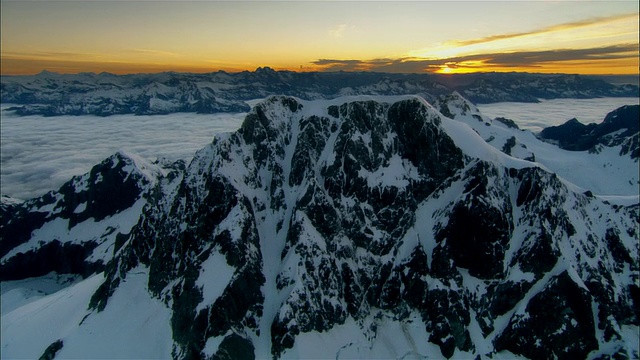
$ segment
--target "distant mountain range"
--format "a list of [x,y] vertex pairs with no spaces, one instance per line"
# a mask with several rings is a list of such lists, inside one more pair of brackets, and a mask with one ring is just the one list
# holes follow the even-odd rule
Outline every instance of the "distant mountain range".
[[245,101],[265,98],[271,95],[283,95],[294,96],[304,100],[327,99],[352,95],[418,95],[430,101],[455,90],[474,103],[513,102],[537,102],[541,99],[615,97],[639,97],[638,85],[628,84],[613,84],[598,77],[558,74],[502,73],[463,74],[457,75],[425,74],[403,74],[356,72],[308,72],[275,71],[269,67],[237,73],[218,72],[205,74],[171,73],[116,75],[108,73],[84,73],[69,75],[46,72],[31,76],[2,76],[0,98],[3,103],[19,104],[11,109],[21,115],[90,115],[107,116],[117,114],[163,114],[179,112],[213,113],[220,112],[247,112],[251,108]]

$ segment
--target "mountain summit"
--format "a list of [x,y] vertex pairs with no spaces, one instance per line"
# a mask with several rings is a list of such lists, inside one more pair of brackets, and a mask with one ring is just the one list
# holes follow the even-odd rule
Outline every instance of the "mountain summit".
[[[5,230],[36,211],[39,229],[57,228],[59,242],[86,243],[104,238],[102,273],[4,314],[2,349],[4,356],[109,357],[125,356],[191,358],[371,358],[475,357],[580,358],[637,357],[640,298],[638,258],[638,204],[624,204],[585,192],[531,161],[511,156],[488,143],[461,119],[467,117],[487,128],[501,125],[488,123],[457,93],[432,105],[418,97],[363,97],[310,101],[281,96],[271,97],[252,108],[238,132],[217,135],[212,143],[198,152],[188,167],[142,163],[125,154],[102,165],[93,175],[75,180],[75,191],[61,190],[48,196],[58,201],[15,203],[3,199],[3,244],[9,241],[33,252],[31,258],[23,257],[19,264],[28,264],[49,242],[35,226],[31,236]],[[116,203],[110,216],[84,214],[103,179],[117,173],[128,200]],[[136,224],[88,234],[83,231],[125,214]],[[2,272],[17,261],[18,251],[3,251]],[[57,331],[45,331],[34,337],[24,335],[55,320]],[[89,248],[86,264],[96,264]],[[79,198],[72,206],[63,199]]]

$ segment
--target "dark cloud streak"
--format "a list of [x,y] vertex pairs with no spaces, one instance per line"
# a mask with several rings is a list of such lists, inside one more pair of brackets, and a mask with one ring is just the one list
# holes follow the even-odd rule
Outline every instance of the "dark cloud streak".
[[477,68],[508,67],[516,68],[521,67],[537,68],[552,63],[574,61],[612,60],[629,59],[638,58],[638,44],[618,44],[613,46],[579,49],[564,49],[537,51],[521,51],[513,52],[476,54],[438,59],[426,59],[411,57],[392,59],[379,59],[365,60],[351,59],[347,60],[333,59],[320,59],[311,63],[324,68],[324,71],[370,71],[404,73],[434,72],[446,66],[453,68],[466,68],[473,69]]

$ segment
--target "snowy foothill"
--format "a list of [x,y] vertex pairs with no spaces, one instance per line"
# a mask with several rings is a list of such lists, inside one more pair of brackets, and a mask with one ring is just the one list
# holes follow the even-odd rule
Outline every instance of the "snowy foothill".
[[81,280],[78,275],[58,274],[53,272],[42,277],[2,282],[2,286],[0,287],[1,299],[0,303],[2,316],[18,308],[43,297],[54,293],[64,288],[72,285]]
[[[577,192],[583,192],[590,191],[595,194],[608,197],[616,203],[638,202],[638,163],[628,155],[620,156],[621,146],[610,147],[598,146],[598,151],[571,151],[562,149],[555,145],[538,139],[530,129],[516,130],[498,121],[492,121],[492,117],[486,115],[480,107],[464,113],[455,113],[455,121],[445,121],[444,125],[451,136],[456,135],[454,129],[470,127],[481,136],[485,143],[470,144],[466,141],[455,141],[460,146],[467,149],[466,153],[476,153],[479,158],[487,158],[486,147],[492,147],[497,151],[503,150],[509,140],[513,141],[510,151],[512,156],[520,158],[532,157],[537,164],[546,170],[555,173],[567,182]],[[542,106],[537,117],[554,116],[553,107],[548,111]],[[597,109],[594,105],[593,112],[603,114],[598,123],[602,122],[606,114],[616,109]],[[616,198],[611,196],[628,196],[632,199]],[[592,99],[597,103],[603,103],[602,99]],[[516,124],[521,125],[520,121],[513,119]],[[508,167],[520,167],[513,164]],[[576,101],[570,98],[569,103]],[[548,104],[543,102],[539,104]],[[495,159],[486,159],[491,161]]]

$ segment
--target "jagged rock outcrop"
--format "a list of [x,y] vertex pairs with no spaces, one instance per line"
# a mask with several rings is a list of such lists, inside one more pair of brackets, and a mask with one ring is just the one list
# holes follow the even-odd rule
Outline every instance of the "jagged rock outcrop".
[[[158,180],[146,197],[147,202],[125,243],[115,247],[112,259],[105,265],[105,279],[91,298],[89,319],[109,310],[112,299],[122,293],[122,285],[141,268],[147,269],[149,293],[170,308],[174,358],[295,357],[402,357],[408,355],[455,358],[515,354],[531,358],[574,358],[639,355],[628,334],[638,328],[638,205],[622,206],[572,189],[564,180],[530,162],[511,157],[484,143],[474,131],[456,119],[459,114],[473,115],[474,111],[458,94],[431,105],[419,97],[408,97],[390,102],[358,99],[309,102],[284,96],[270,97],[252,110],[238,132],[218,135],[212,143],[198,152],[183,175]],[[484,148],[471,151],[468,144],[485,144]],[[311,345],[315,339],[325,339],[320,347]],[[486,118],[475,120],[492,126]]]

